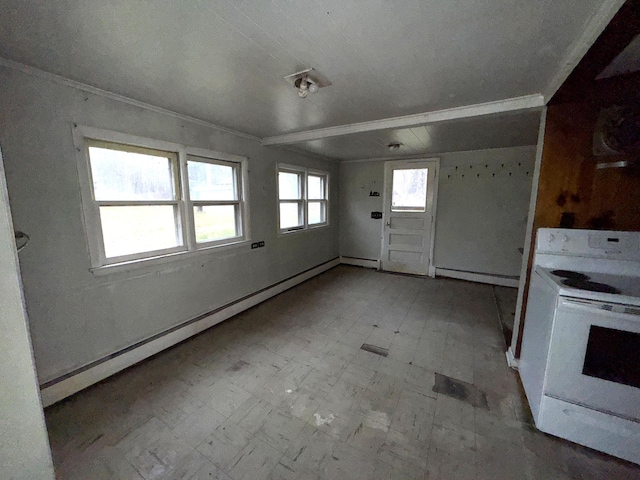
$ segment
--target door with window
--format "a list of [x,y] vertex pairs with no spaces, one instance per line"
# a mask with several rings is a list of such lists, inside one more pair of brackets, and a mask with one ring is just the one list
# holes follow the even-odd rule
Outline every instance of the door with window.
[[385,164],[385,184],[382,253],[381,258],[381,268],[388,271],[424,275],[428,275],[431,260],[436,181],[439,159],[430,160],[404,161],[390,161]]

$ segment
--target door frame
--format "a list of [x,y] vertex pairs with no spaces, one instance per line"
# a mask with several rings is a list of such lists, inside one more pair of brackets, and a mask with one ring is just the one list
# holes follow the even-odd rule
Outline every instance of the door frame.
[[[388,181],[391,181],[389,174],[394,163],[405,163],[434,162],[435,166],[432,208],[431,233],[430,238],[428,266],[427,269],[427,277],[435,278],[436,272],[436,268],[434,264],[435,236],[439,177],[440,163],[440,157],[429,157],[425,158],[417,158],[390,160],[384,161],[383,200],[382,208],[383,214],[381,229],[380,260],[378,269],[383,270],[383,254],[384,250],[386,218],[387,190]],[[392,166],[387,169],[387,165]]]

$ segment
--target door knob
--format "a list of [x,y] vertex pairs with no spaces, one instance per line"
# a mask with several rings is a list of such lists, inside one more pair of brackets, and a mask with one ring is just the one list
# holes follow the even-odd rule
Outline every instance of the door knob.
[[390,226],[390,222],[386,222],[386,226]]

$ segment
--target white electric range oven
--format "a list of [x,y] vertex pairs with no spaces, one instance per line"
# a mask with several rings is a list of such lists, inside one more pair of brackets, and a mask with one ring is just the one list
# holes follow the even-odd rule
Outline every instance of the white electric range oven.
[[563,229],[540,229],[537,235],[519,365],[519,370],[537,429],[640,464],[640,232],[621,232]]

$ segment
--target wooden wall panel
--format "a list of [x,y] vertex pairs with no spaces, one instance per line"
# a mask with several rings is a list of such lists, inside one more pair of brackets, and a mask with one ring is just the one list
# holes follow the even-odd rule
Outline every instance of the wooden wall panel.
[[[640,231],[640,175],[632,169],[610,169],[598,170],[595,175],[592,191],[592,200],[589,206],[590,228],[597,228],[601,226],[606,229],[629,231]],[[594,223],[597,219],[600,223]],[[610,219],[611,223],[605,222]]]
[[579,104],[564,105],[548,107],[536,209],[534,220],[534,229],[542,227],[560,227],[563,213],[573,214],[575,219],[574,227],[579,227],[585,223],[586,219],[596,161],[591,154],[591,135],[592,126],[595,122],[595,114],[590,108]]

